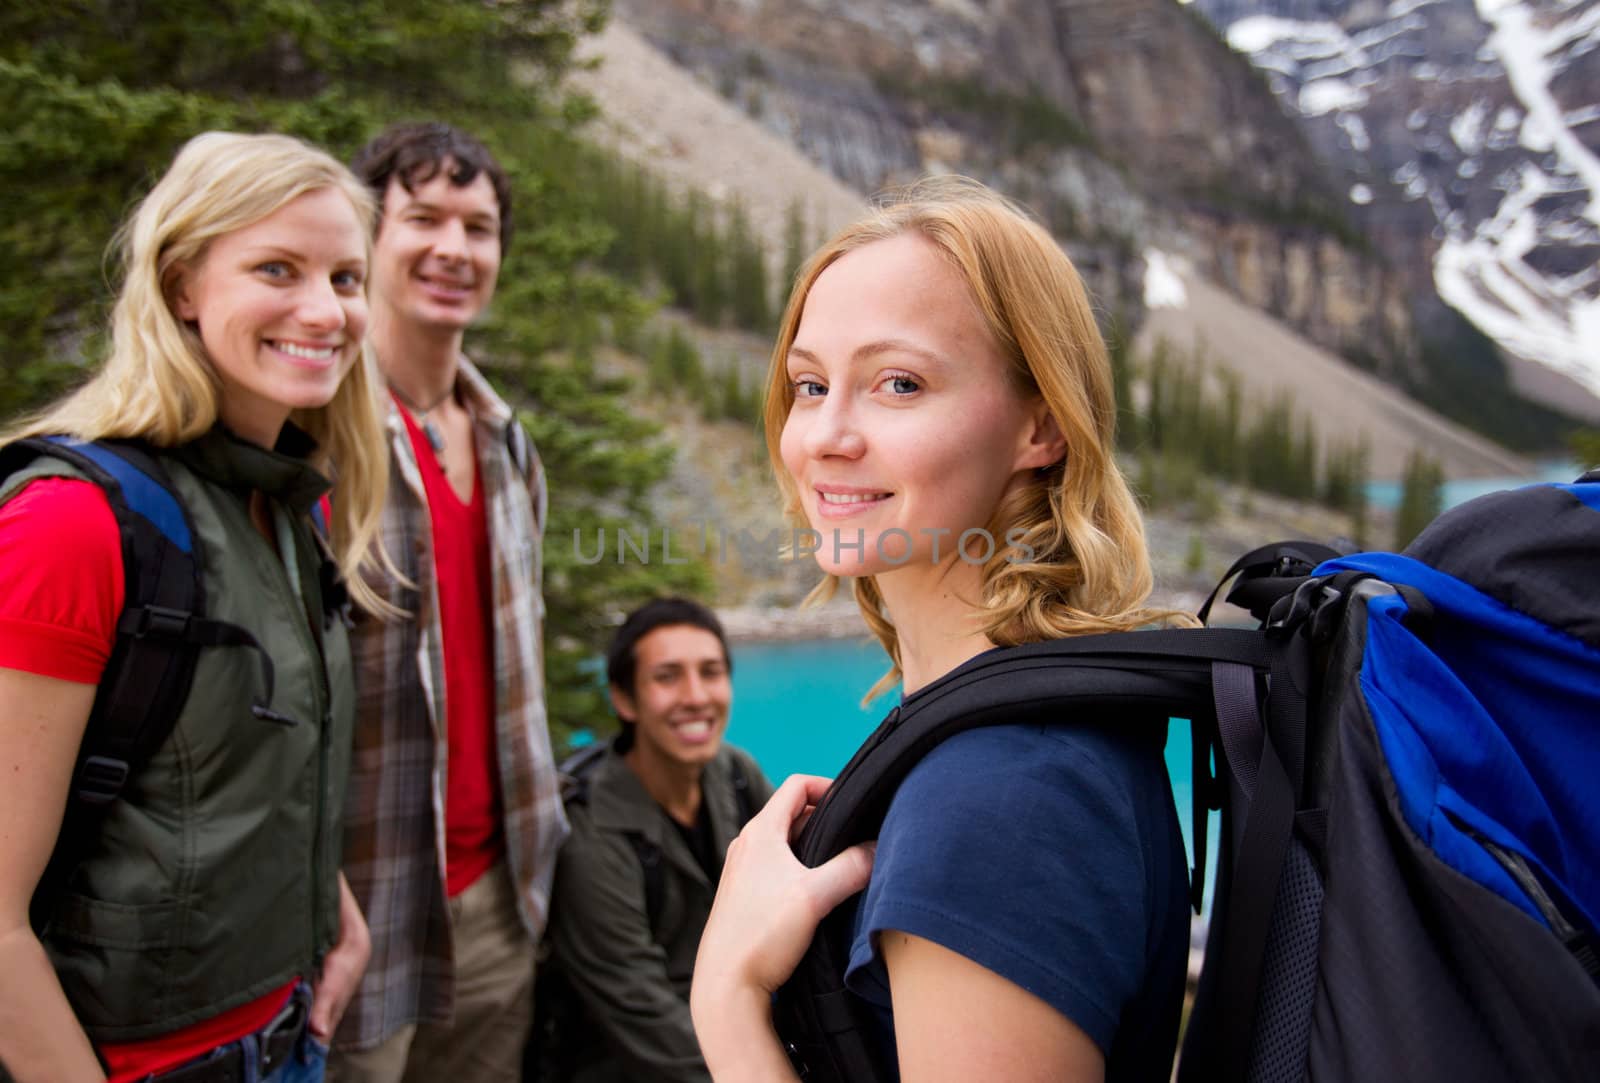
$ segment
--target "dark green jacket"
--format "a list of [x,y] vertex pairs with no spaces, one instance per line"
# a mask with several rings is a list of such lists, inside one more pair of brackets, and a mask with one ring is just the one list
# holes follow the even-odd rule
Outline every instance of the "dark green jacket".
[[[586,802],[568,807],[573,829],[557,866],[550,934],[554,962],[580,998],[589,1033],[562,1037],[583,1049],[585,1064],[572,1083],[709,1081],[691,1023],[688,1000],[694,960],[716,890],[665,812],[654,801],[614,749],[593,769]],[[749,785],[751,811],[761,808],[773,789],[749,755],[725,744],[706,768],[702,784],[717,852],[722,855],[742,827],[729,764],[737,757]],[[653,930],[647,916],[645,879],[639,854],[627,833],[639,832],[659,851],[662,870],[659,917]]]
[[[207,647],[200,652],[193,688],[171,734],[110,809],[51,910],[41,937],[78,1018],[96,1042],[137,1040],[170,1032],[261,996],[297,976],[313,978],[338,929],[339,819],[350,755],[353,691],[345,626],[324,617],[318,575],[320,562],[306,514],[329,483],[298,459],[239,441],[220,429],[160,456],[194,524],[207,615],[251,630],[270,656],[276,673],[272,709],[299,722],[287,725],[257,719],[250,703],[265,687],[258,653],[244,647]],[[291,530],[301,591],[295,595],[282,559],[250,522],[249,493],[261,489]],[[41,460],[6,481],[0,501],[36,476],[73,473],[65,463]],[[304,454],[307,440],[289,428],[280,447]]]

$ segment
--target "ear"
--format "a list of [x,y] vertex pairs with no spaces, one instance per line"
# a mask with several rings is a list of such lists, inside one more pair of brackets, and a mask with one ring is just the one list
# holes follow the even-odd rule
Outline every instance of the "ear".
[[169,273],[168,285],[166,291],[173,311],[180,321],[187,323],[198,321],[198,306],[193,296],[192,275],[186,266],[178,263]]
[[615,711],[624,722],[632,723],[636,722],[637,711],[632,697],[618,686],[614,685],[608,685],[609,697]]
[[1036,469],[1053,465],[1062,461],[1067,453],[1065,438],[1053,414],[1042,397],[1035,397],[1029,404],[1028,421],[1020,433],[1014,470]]

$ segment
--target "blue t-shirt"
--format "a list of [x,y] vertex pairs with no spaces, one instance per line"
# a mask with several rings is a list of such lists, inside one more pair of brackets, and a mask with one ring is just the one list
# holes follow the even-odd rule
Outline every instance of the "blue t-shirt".
[[884,1029],[879,1037],[886,1052],[894,1049],[888,973],[877,945],[877,933],[895,929],[928,939],[965,956],[1043,999],[1078,1025],[1107,1056],[1107,1081],[1162,1081],[1170,1077],[1186,973],[1189,931],[1185,853],[1162,754],[1166,726],[1132,722],[1123,727],[1017,725],[976,728],[942,742],[917,765],[895,794],[881,831],[872,877],[856,912],[847,988],[867,1001]]

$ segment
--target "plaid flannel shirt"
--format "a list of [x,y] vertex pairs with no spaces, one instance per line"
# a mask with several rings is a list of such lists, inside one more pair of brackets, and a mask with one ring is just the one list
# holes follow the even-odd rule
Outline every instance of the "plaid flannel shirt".
[[[371,962],[336,1036],[340,1048],[368,1049],[411,1022],[449,1022],[453,1016],[455,983],[452,936],[444,878],[446,773],[445,686],[429,512],[423,484],[404,421],[391,401],[387,419],[391,456],[390,492],[381,534],[390,557],[415,588],[391,580],[381,584],[383,596],[413,616],[389,622],[364,617],[351,635],[356,660],[357,714],[354,753],[346,806],[344,872],[370,926]],[[456,387],[472,416],[491,547],[495,710],[505,850],[523,921],[535,941],[544,930],[556,857],[569,828],[557,784],[547,724],[543,677],[541,549],[547,503],[542,466],[510,409],[476,370],[463,359]],[[513,445],[526,449],[526,480],[513,459]]]

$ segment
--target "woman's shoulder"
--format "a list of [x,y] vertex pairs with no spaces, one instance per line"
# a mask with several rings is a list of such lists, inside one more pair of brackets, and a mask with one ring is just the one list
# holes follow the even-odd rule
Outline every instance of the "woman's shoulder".
[[120,531],[107,496],[98,484],[70,474],[34,477],[0,505],[0,543],[14,559],[26,553],[29,560],[68,567],[87,561],[112,560],[121,565]]
[[0,505],[0,567],[7,571],[0,579],[0,666],[83,683],[97,683],[109,656],[117,618],[125,599],[120,530],[103,491],[93,482],[52,476],[33,479]]
[[1040,784],[1053,789],[1079,778],[1142,789],[1154,784],[1168,785],[1161,756],[1165,731],[1155,732],[1151,723],[1087,718],[1055,721],[985,725],[960,732],[936,745],[912,770],[902,788],[941,787],[952,777],[962,777],[981,788],[1009,780]]
[[[1067,839],[1076,853],[1084,846],[1097,847],[1103,859],[1115,851],[1130,869],[1164,866],[1184,847],[1176,826],[1170,782],[1156,737],[1125,726],[1064,722],[990,725],[962,732],[936,746],[914,767],[892,797],[880,838],[879,860],[887,848],[913,864],[958,851],[992,860],[1011,852],[1006,839],[1031,838],[1034,845]],[[1031,864],[1036,858],[1023,851],[1010,856]]]

